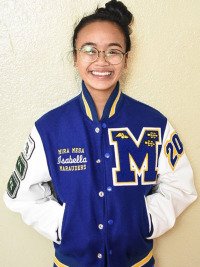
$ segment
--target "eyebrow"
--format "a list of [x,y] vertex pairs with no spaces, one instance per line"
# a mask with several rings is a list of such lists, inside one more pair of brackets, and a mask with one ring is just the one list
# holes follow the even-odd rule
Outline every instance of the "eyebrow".
[[[83,44],[82,44],[81,48],[88,45],[97,46],[97,44],[92,42],[87,42]],[[123,47],[118,43],[110,43],[109,42],[108,47],[113,46],[117,46],[121,48]]]

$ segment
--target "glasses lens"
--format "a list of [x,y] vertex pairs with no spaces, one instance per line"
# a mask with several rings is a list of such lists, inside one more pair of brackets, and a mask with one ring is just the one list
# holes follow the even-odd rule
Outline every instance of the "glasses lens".
[[[85,46],[81,48],[80,51],[82,59],[86,62],[93,62],[96,60],[97,60],[99,53],[97,49],[91,46]],[[116,65],[120,63],[122,61],[124,53],[119,50],[116,49],[113,49],[105,51],[105,60],[111,64]]]
[[108,52],[107,50],[105,54],[106,60],[106,61],[113,65],[118,64],[122,61],[123,55],[123,53],[121,51],[117,50],[108,50]]
[[93,47],[89,46],[86,46],[82,47],[81,51],[80,49],[82,59],[87,62],[91,62],[95,61],[98,57],[98,51]]

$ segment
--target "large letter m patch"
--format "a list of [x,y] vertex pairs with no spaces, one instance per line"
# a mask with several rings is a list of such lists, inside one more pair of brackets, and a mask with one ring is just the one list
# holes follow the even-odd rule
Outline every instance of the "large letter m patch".
[[139,184],[138,179],[140,177],[142,185],[154,184],[156,183],[158,167],[158,147],[161,143],[160,136],[160,128],[149,128],[147,127],[143,128],[137,140],[132,133],[126,126],[125,128],[111,128],[108,130],[109,138],[109,143],[114,146],[115,158],[115,162],[116,166],[112,168],[113,184],[116,186],[133,186]]

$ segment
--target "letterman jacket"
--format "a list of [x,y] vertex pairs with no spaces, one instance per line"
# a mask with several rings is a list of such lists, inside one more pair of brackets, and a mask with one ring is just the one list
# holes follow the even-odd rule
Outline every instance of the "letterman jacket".
[[[163,234],[173,226],[178,215],[196,199],[197,195],[193,181],[193,173],[179,137],[165,117],[154,109],[131,98],[122,93],[118,84],[105,105],[102,118],[99,122],[93,100],[83,82],[81,94],[60,107],[49,112],[37,121],[25,144],[24,149],[17,161],[16,166],[8,182],[7,191],[4,195],[4,200],[8,208],[21,214],[25,223],[32,226],[43,235],[54,241],[55,249],[55,255],[54,266],[87,267],[151,267],[155,261],[152,255],[153,239]],[[52,183],[56,198],[52,192],[52,187]]]

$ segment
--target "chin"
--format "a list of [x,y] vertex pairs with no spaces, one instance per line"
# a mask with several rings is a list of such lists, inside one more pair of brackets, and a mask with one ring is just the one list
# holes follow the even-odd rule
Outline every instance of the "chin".
[[93,84],[94,83],[85,83],[87,88],[92,90],[106,91],[113,90],[115,87],[117,83],[117,81],[109,84],[104,82],[97,82]]

